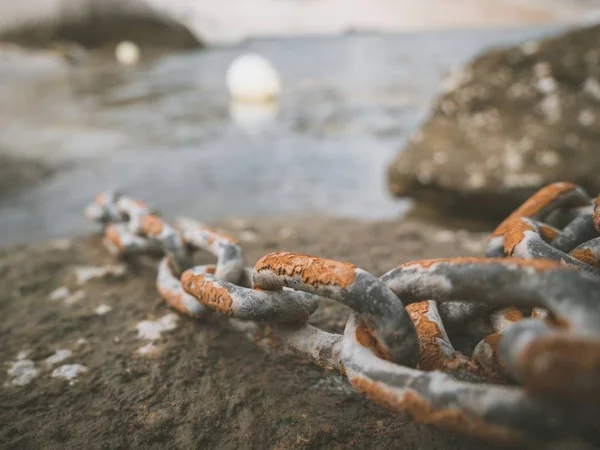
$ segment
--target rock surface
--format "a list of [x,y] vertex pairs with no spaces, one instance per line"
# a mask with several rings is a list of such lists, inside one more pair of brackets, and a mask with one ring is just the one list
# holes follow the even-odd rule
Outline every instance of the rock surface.
[[511,211],[535,191],[546,184],[561,180],[578,183],[593,193],[600,191],[600,153],[597,148],[600,134],[600,25],[583,29],[576,29],[562,35],[506,49],[494,49],[482,55],[448,80],[445,91],[438,99],[428,120],[414,134],[406,146],[388,168],[389,189],[397,196],[410,196],[439,205],[478,214],[502,216]]
[[139,45],[155,48],[180,49],[201,47],[200,39],[185,26],[179,18],[175,18],[167,7],[157,8],[149,2],[134,0],[23,0],[17,5],[8,4],[0,6],[0,40],[14,42],[29,47],[47,47],[58,42],[72,42],[91,48],[113,45],[124,40],[134,41]]
[[[65,448],[134,449],[250,449],[383,448],[465,450],[483,448],[481,443],[454,437],[413,421],[406,415],[390,413],[354,393],[344,378],[324,371],[298,357],[265,351],[231,328],[223,318],[216,315],[200,322],[174,315],[159,299],[155,289],[156,261],[145,257],[128,263],[127,270],[109,270],[105,276],[83,281],[75,275],[82,267],[108,267],[117,263],[102,248],[99,235],[68,241],[56,241],[35,247],[23,247],[0,252],[0,315],[11,320],[0,321],[0,361],[8,363],[0,375],[0,446],[4,449]],[[232,221],[223,224],[223,229],[241,238],[249,264],[270,251],[287,250],[351,261],[378,275],[400,263],[417,258],[481,253],[486,233],[444,229],[420,221],[370,223],[306,217],[292,220]],[[342,331],[346,311],[324,303],[311,320],[327,330]],[[97,312],[101,304],[112,308],[103,314]],[[209,262],[212,258],[204,256],[198,262]]]

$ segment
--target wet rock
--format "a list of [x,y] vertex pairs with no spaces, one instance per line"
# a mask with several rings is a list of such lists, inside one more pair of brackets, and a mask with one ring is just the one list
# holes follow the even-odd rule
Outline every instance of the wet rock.
[[61,0],[57,1],[45,0],[25,0],[15,7],[9,4],[0,6],[0,40],[14,42],[30,47],[47,47],[57,42],[69,42],[92,48],[114,45],[126,39],[151,48],[179,49],[196,48],[202,46],[198,37],[194,34],[181,22],[180,17],[174,17],[169,7],[155,8],[141,1],[125,0]]
[[506,49],[494,49],[482,55],[449,79],[428,120],[412,137],[405,148],[388,167],[389,188],[396,196],[409,196],[437,205],[472,213],[502,216],[516,207],[540,187],[558,180],[571,181],[581,185],[591,192],[600,191],[600,153],[597,149],[600,128],[600,25],[587,28],[572,30],[564,34]]

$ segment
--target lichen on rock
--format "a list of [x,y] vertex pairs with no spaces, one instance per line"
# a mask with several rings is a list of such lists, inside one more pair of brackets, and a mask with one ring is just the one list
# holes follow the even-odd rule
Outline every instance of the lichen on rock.
[[600,137],[600,25],[568,31],[563,34],[509,48],[493,49],[478,57],[449,78],[428,119],[413,136],[388,169],[389,190],[397,196],[410,196],[421,200],[471,213],[502,216],[511,211],[542,186],[558,180],[572,181],[595,193],[600,189],[600,180],[597,176],[600,165],[600,154],[597,150],[597,142]]

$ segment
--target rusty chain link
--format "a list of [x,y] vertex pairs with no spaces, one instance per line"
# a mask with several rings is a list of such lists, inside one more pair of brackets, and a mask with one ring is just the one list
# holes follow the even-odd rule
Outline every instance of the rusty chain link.
[[[356,391],[391,410],[408,412],[418,421],[455,432],[495,441],[518,442],[532,438],[549,439],[578,432],[595,424],[600,402],[600,195],[594,202],[581,188],[569,183],[556,183],[541,189],[496,228],[489,240],[485,258],[455,258],[407,262],[378,278],[352,264],[292,253],[276,252],[262,257],[253,268],[245,266],[242,249],[236,240],[190,219],[178,219],[173,227],[136,199],[113,193],[100,194],[86,209],[86,217],[104,225],[104,243],[115,254],[163,252],[158,271],[157,290],[166,303],[183,314],[198,318],[214,310],[228,316],[236,327],[259,334],[267,332],[279,342],[321,366],[345,374]],[[343,335],[327,332],[306,322],[316,309],[322,296],[344,304],[352,310]],[[445,329],[464,329],[477,320],[487,320],[494,332],[480,341],[470,357],[454,349]],[[192,266],[192,253],[197,250],[210,251],[217,259],[216,265]]]

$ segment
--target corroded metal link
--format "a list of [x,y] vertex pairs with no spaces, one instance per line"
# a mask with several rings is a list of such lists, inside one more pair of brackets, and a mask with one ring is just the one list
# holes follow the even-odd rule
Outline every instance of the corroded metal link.
[[463,328],[474,321],[488,316],[496,307],[482,303],[475,303],[459,301],[447,301],[449,302],[439,303],[437,307],[443,323],[448,330],[454,330]]
[[318,300],[316,296],[307,293],[288,290],[283,290],[271,292],[243,287],[224,281],[219,280],[201,266],[192,268],[184,272],[181,277],[181,283],[184,291],[193,296],[204,305],[227,316],[245,320],[286,323],[297,322],[305,322],[318,306]]
[[132,234],[156,241],[160,244],[163,250],[171,259],[173,267],[178,274],[190,266],[190,252],[178,231],[152,212],[145,204],[138,200],[125,196],[121,196],[116,199],[116,210],[123,216],[127,217],[127,225],[129,230]]
[[571,251],[569,255],[574,258],[596,268],[596,269],[600,269],[600,238],[598,237],[586,242],[580,245]]
[[598,237],[598,232],[595,228],[593,221],[593,214],[591,211],[587,211],[580,214],[562,229],[556,237],[550,243],[550,245],[560,251],[567,253],[571,251],[580,245],[594,238]]
[[[215,309],[229,318],[232,325],[270,346],[284,346],[325,368],[346,374],[356,390],[388,408],[409,412],[417,421],[495,441],[514,442],[529,436],[549,438],[579,431],[600,408],[600,195],[594,203],[582,189],[570,183],[556,183],[540,190],[498,226],[488,243],[486,254],[503,258],[459,258],[417,261],[404,264],[378,278],[351,264],[291,253],[272,253],[261,258],[253,269],[244,266],[243,251],[236,240],[189,219],[179,219],[174,228],[151,212],[142,202],[117,194],[101,194],[86,210],[86,217],[105,225],[105,243],[115,254],[165,251],[158,270],[157,289],[167,304],[181,313],[198,318]],[[318,306],[318,295],[335,300],[353,309],[343,336],[326,332],[305,322]],[[455,350],[445,330],[465,330],[477,320],[487,323],[487,331],[470,332],[479,339],[492,330],[476,347],[470,358]],[[195,247],[216,255],[217,264],[190,268],[191,252]],[[483,378],[497,382],[515,381],[523,386],[503,386],[482,383]]]
[[573,256],[571,256],[555,248],[551,245],[547,243],[541,238],[538,230],[533,222],[526,218],[515,218],[512,222],[504,238],[504,250],[507,256],[532,259],[545,259],[552,260],[576,267],[582,271],[596,276],[600,276],[600,272],[594,267]]
[[570,332],[551,328],[546,323],[528,318],[507,329],[500,343],[500,358],[513,376],[524,384],[527,391],[533,394],[562,399],[572,402],[576,401],[582,404],[600,405],[600,337],[582,333]]
[[[600,281],[586,274],[555,262],[543,260],[462,258],[411,262],[395,269],[384,276],[389,286],[400,296],[410,299],[433,298],[441,302],[460,298],[466,301],[484,302],[501,306],[513,305],[526,308],[540,306],[549,310],[564,329],[568,329],[571,334],[553,332],[550,338],[555,346],[540,347],[534,336],[526,333],[517,340],[521,345],[505,345],[505,342],[516,342],[513,334],[522,328],[512,326],[507,328],[500,342],[500,360],[516,378],[526,376],[526,388],[541,389],[536,383],[546,366],[532,366],[532,358],[536,361],[543,360],[544,354],[553,361],[565,358],[571,360],[571,375],[586,381],[566,389],[572,396],[597,393],[600,385],[600,303],[599,299]],[[566,337],[582,343],[587,359],[577,364],[567,352],[574,352],[573,346],[561,343],[569,342]],[[560,374],[545,374],[550,379],[561,380]],[[565,391],[564,386],[555,386],[552,390]],[[514,361],[518,361],[522,368],[516,371]],[[532,321],[536,327],[542,322]],[[534,348],[541,352],[535,354]],[[521,321],[519,325],[530,321]],[[525,353],[529,359],[524,358]]]
[[544,241],[549,243],[558,238],[560,234],[560,230],[554,227],[539,221],[533,221],[539,232],[540,236]]
[[571,183],[559,182],[547,186],[539,190],[516,210],[495,229],[488,242],[488,246],[486,250],[486,256],[491,257],[498,257],[503,256],[504,240],[505,233],[509,230],[511,222],[516,218],[526,217],[531,219],[543,221],[544,217],[554,210],[561,208],[572,208],[589,205],[591,200],[585,191],[579,187]]
[[503,308],[492,313],[490,319],[494,332],[481,340],[475,348],[472,355],[473,361],[481,368],[489,379],[504,381],[508,378],[508,372],[500,360],[500,356],[499,345],[504,331],[511,325],[519,321],[524,319],[522,312],[513,306],[508,308]]
[[590,212],[593,208],[592,200],[587,204],[582,206],[574,207],[557,208],[544,215],[544,219],[543,223],[561,230],[567,226],[581,215]]
[[453,373],[456,378],[478,380],[482,370],[469,358],[454,349],[446,332],[435,301],[423,301],[410,304],[406,308],[416,328],[420,346],[420,354],[418,368],[425,371],[438,370]]
[[345,370],[341,358],[343,336],[339,334],[329,333],[319,328],[309,324],[304,324],[303,326],[293,328],[290,326],[285,327],[281,326],[276,328],[278,338],[284,345],[310,360],[323,368],[345,374]]
[[160,250],[160,243],[150,240],[132,233],[126,223],[109,223],[105,228],[103,243],[112,254],[123,255],[145,253],[153,253]]
[[571,329],[592,334],[600,334],[600,302],[598,298],[600,283],[596,278],[554,261],[513,258],[474,258],[450,258],[416,261],[404,264],[388,272],[382,278],[397,295],[406,299],[418,301],[424,298],[433,298],[439,301],[449,301],[460,298],[464,301],[483,302],[500,307],[512,306],[527,308],[539,306],[549,309]]
[[188,244],[209,252],[216,256],[218,260],[215,275],[218,280],[226,281],[237,284],[243,274],[244,264],[243,252],[237,240],[227,235],[218,232],[194,220],[185,218],[181,218],[176,221],[176,226],[181,231],[183,238]]
[[158,268],[158,274],[156,284],[158,292],[168,305],[182,313],[195,318],[201,317],[207,313],[208,309],[203,305],[194,297],[185,292],[178,277],[173,274],[169,258],[165,257],[161,261]]
[[307,323],[303,324],[261,324],[256,322],[233,319],[229,319],[230,324],[235,328],[247,334],[253,342],[269,339],[272,346],[286,348],[327,370],[335,371],[343,375],[345,371],[341,359],[343,335],[324,331],[319,328]]
[[97,195],[93,203],[89,204],[85,209],[85,215],[88,220],[104,224],[124,221],[127,218],[116,209],[116,202],[120,194],[115,192],[105,192]]
[[141,215],[137,220],[137,234],[141,235],[151,240],[158,241],[171,261],[171,266],[177,274],[181,274],[182,271],[190,267],[191,263],[191,258],[190,251],[179,232],[167,223],[157,216],[152,214]]
[[116,200],[116,208],[119,213],[127,218],[127,221],[130,231],[135,234],[142,234],[142,227],[140,221],[142,217],[153,214],[152,212],[142,201],[125,196],[119,196]]
[[347,322],[343,343],[342,360],[348,377],[353,387],[368,398],[392,410],[410,413],[417,421],[459,433],[463,433],[496,442],[513,443],[522,441],[528,436],[543,436],[547,439],[566,433],[575,433],[584,426],[585,408],[569,408],[540,397],[535,397],[516,387],[459,382],[451,376],[438,371],[424,372],[389,362],[377,356],[371,348],[363,345],[357,335],[359,319],[353,314]]
[[377,278],[352,264],[292,253],[276,252],[265,256],[256,263],[252,279],[254,287],[267,290],[277,290],[285,286],[293,289],[307,292],[332,299],[344,304],[359,314],[363,320],[363,341],[368,342],[387,358],[395,362],[414,367],[419,359],[419,343],[414,325],[401,302],[388,287]]

